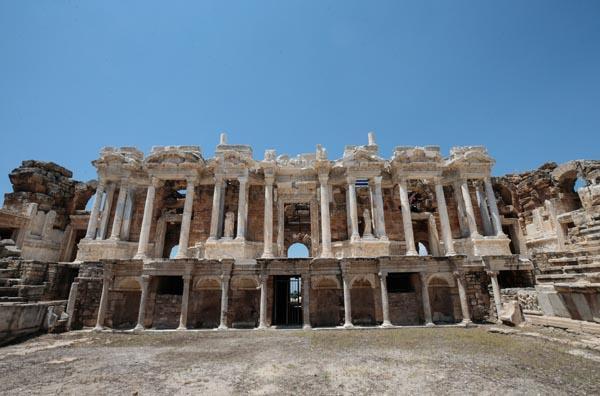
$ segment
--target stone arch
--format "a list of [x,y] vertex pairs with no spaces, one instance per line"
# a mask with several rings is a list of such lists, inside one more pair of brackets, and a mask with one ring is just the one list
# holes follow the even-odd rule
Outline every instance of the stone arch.
[[353,288],[377,288],[376,283],[374,279],[373,280],[374,276],[373,274],[363,274],[359,275],[354,275],[350,282],[350,287]]
[[352,308],[351,311],[353,324],[360,325],[376,325],[376,309],[375,298],[376,294],[374,290],[376,287],[376,283],[374,278],[374,274],[362,274],[353,276],[350,282],[350,292],[352,304]]
[[557,167],[552,173],[552,176],[555,180],[559,189],[561,202],[567,211],[575,210],[582,207],[581,201],[575,187],[578,179],[582,176],[580,173],[580,164],[576,161],[570,161]]
[[287,252],[287,257],[290,258],[306,258],[310,257],[310,248],[303,242],[294,242],[288,247]]
[[435,275],[428,279],[428,290],[430,302],[432,318],[434,323],[440,324],[455,323],[454,312],[454,302],[451,284],[447,281],[447,277]]
[[341,283],[338,277],[333,275],[322,275],[318,276],[312,276],[312,289],[342,289]]
[[215,275],[216,276],[203,276],[197,279],[194,283],[193,289],[198,290],[221,290],[221,281],[220,277]]
[[232,288],[243,290],[256,290],[259,286],[258,276],[247,275],[240,275],[232,277]]
[[141,290],[141,286],[140,281],[137,277],[126,277],[119,279],[116,283],[114,290],[121,290],[132,291]]

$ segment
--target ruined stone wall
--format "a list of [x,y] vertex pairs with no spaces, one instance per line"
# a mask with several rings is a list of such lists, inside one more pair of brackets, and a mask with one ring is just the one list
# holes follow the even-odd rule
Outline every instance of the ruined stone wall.
[[260,290],[244,290],[232,288],[229,291],[228,320],[228,325],[232,327],[256,327],[259,319],[260,295]]
[[348,240],[349,239],[347,214],[346,207],[346,199],[347,189],[340,186],[336,186],[332,189],[333,191],[332,203],[330,206],[330,218],[331,238],[332,242]]
[[320,288],[311,290],[310,305],[310,315],[312,325],[316,327],[323,326],[337,326],[343,324],[344,313],[343,308],[343,293],[341,289],[322,289]]
[[[263,242],[265,237],[263,236],[264,226],[265,187],[257,185],[250,185],[248,193],[248,212],[246,234],[246,239],[250,241]],[[277,213],[274,206],[273,213],[273,218],[277,217],[275,214]]]
[[68,216],[78,210],[84,209],[88,200],[93,194],[95,190],[95,182],[83,183],[73,180],[71,171],[52,162],[46,162],[30,160],[22,161],[21,166],[12,170],[9,176],[14,192],[5,194],[3,207],[20,212],[30,203],[38,203],[38,210],[46,212],[52,210],[57,213],[55,227],[64,230],[69,221]]
[[[472,320],[476,322],[483,322],[489,320],[490,295],[488,291],[488,286],[491,282],[488,275],[483,271],[465,273],[465,285],[468,302]],[[462,318],[459,300],[455,304],[455,318]]]
[[77,297],[75,301],[74,316],[72,320],[73,329],[80,329],[84,327],[93,327],[96,323],[102,290],[103,274],[103,263],[99,262],[86,262],[81,264],[78,277],[74,280],[78,282]]
[[188,317],[188,326],[195,328],[215,328],[219,326],[220,318],[221,290],[194,290],[190,292],[190,294]]
[[193,208],[193,213],[191,221],[189,241],[190,246],[192,246],[196,243],[206,241],[210,234],[210,227],[214,186],[210,185],[201,185],[196,187]]

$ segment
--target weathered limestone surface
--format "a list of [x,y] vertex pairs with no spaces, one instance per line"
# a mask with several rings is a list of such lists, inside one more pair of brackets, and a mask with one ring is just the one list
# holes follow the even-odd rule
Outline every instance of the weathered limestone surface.
[[[0,270],[0,301],[20,302],[69,298],[65,313],[68,327],[124,328],[209,328],[289,326],[383,326],[497,321],[503,305],[515,301],[522,310],[598,322],[600,271],[600,161],[573,161],[560,165],[549,163],[532,172],[491,178],[494,161],[481,146],[455,147],[444,157],[438,146],[395,147],[390,159],[382,158],[372,132],[366,145],[346,145],[341,159],[329,159],[326,149],[317,144],[315,152],[291,156],[268,149],[258,161],[249,145],[230,144],[223,133],[213,158],[204,158],[200,146],[156,146],[147,155],[132,147],[104,147],[94,162],[99,180],[86,183],[73,181],[71,172],[53,163],[26,161],[9,175],[15,191],[6,195],[0,214],[0,256],[8,257]],[[303,244],[309,253],[306,259],[289,258],[288,249],[294,244]],[[536,303],[522,297],[535,295]],[[576,179],[582,180],[584,187],[576,187]],[[91,198],[90,211],[83,210]]]

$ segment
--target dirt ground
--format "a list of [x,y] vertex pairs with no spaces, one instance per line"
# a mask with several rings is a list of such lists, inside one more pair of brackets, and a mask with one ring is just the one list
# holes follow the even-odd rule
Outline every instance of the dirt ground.
[[[488,327],[474,328],[410,328],[383,330],[300,330],[234,331],[147,332],[141,335],[81,332],[41,336],[16,345],[0,348],[0,394],[208,394],[399,394],[414,393],[439,394],[600,394],[600,352],[578,341],[582,337],[532,329],[527,337],[525,328],[516,334],[491,333]],[[588,339],[592,346],[595,339]]]

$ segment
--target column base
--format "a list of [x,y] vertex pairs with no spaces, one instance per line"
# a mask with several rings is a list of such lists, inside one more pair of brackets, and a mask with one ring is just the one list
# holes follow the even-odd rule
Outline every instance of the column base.
[[262,254],[261,258],[274,258],[274,256],[272,252],[266,252]]
[[312,326],[309,324],[304,324],[302,328],[304,329],[302,330],[312,330]]
[[350,239],[351,242],[356,242],[361,240],[361,239],[360,235],[352,235]]
[[436,325],[432,322],[428,322],[424,325],[427,327],[435,327]]
[[343,326],[344,329],[350,329],[354,328],[354,325],[351,323],[345,323]]
[[457,254],[457,253],[453,251],[452,252],[448,252],[444,255],[448,257],[456,256]]
[[380,236],[378,239],[381,241],[389,241],[389,238],[386,236]]
[[331,252],[323,252],[320,256],[320,258],[334,258],[333,253]]
[[214,330],[226,330],[229,328],[225,325],[221,324]]
[[469,319],[463,319],[459,324],[460,326],[465,327],[469,327],[473,326],[473,322]]
[[92,331],[95,332],[101,332],[106,329],[105,328],[105,327],[100,325],[96,325],[93,329]]
[[133,258],[133,259],[140,260],[144,260],[148,258],[147,255],[138,253],[139,254],[136,254]]
[[241,236],[238,236],[233,240],[241,242],[245,241],[245,237]]
[[378,327],[383,328],[390,328],[394,326],[389,322],[390,321],[385,321]]
[[144,331],[145,329],[146,328],[142,325],[138,324],[133,330],[134,333],[140,333]]
[[253,330],[265,330],[269,328],[269,326],[262,324],[258,324],[260,325]]
[[175,330],[180,331],[188,330],[187,327],[188,326],[183,326],[181,325]]
[[408,256],[418,256],[419,254],[416,250],[412,251],[411,250],[407,251],[405,255]]

